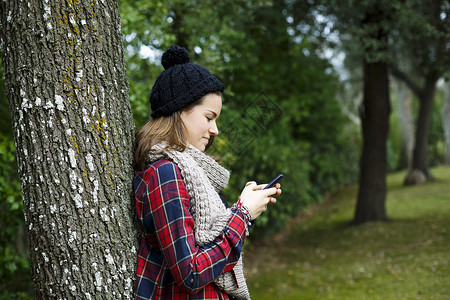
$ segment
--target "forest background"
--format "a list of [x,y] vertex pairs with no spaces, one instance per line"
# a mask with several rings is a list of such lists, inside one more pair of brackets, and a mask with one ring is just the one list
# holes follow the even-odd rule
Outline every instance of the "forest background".
[[[389,134],[385,144],[387,158],[385,166],[387,172],[411,168],[413,164],[414,138],[421,106],[420,87],[431,81],[434,87],[426,144],[428,166],[450,163],[449,129],[450,93],[448,78],[450,41],[449,17],[450,5],[448,1],[377,1],[377,7],[370,1],[231,1],[138,1],[126,0],[119,3],[130,91],[129,95],[136,128],[140,128],[149,119],[150,111],[148,96],[156,76],[163,70],[159,62],[162,52],[174,43],[188,49],[192,62],[205,66],[226,85],[223,110],[218,126],[221,133],[216,139],[210,154],[220,157],[223,164],[232,171],[230,185],[224,194],[231,204],[249,179],[266,182],[279,173],[283,173],[283,195],[279,202],[259,218],[251,238],[256,240],[279,232],[289,220],[311,204],[320,203],[326,194],[341,186],[358,182],[363,139],[361,116],[364,112],[364,65],[383,61],[389,68]],[[12,127],[6,96],[2,69],[1,75],[0,136],[0,222],[2,230],[0,234],[0,287],[4,298],[29,294],[32,280],[16,280],[30,277],[26,233]],[[381,17],[375,24],[367,23],[367,15],[374,11],[381,11]],[[386,33],[385,41],[373,39],[371,33],[380,30]]]

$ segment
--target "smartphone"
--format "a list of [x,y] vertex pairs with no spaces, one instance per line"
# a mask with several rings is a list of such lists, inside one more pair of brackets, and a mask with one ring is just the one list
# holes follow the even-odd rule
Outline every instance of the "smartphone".
[[283,178],[283,174],[281,174],[277,175],[266,187],[263,188],[266,189],[270,188],[272,187]]

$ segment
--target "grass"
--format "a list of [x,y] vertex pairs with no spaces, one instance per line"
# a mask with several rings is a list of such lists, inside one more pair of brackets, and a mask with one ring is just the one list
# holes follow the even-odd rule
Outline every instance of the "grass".
[[[353,216],[356,198],[357,186],[352,186],[341,189],[326,199],[325,203],[311,208],[301,214],[289,224],[284,233],[260,243],[254,243],[247,247],[245,261],[247,281],[252,299],[390,299],[450,299],[450,166],[433,168],[431,172],[437,180],[420,186],[406,187],[402,185],[404,172],[389,175],[386,208],[390,222],[368,223],[358,226],[348,225]],[[276,205],[282,205],[282,197]]]

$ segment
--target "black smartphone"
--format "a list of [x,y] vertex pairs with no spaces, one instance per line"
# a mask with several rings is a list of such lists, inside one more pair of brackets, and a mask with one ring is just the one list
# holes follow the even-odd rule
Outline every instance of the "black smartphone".
[[283,178],[283,174],[281,174],[277,175],[266,187],[263,188],[266,189],[270,188],[272,187]]

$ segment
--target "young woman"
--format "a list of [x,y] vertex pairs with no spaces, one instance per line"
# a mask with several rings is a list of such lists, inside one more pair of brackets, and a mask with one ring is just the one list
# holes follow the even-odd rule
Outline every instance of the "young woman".
[[250,181],[243,190],[238,202],[229,209],[218,193],[227,186],[230,173],[204,152],[212,138],[219,133],[216,122],[221,113],[223,84],[206,69],[198,65],[190,64],[186,49],[173,45],[162,55],[162,64],[165,69],[156,80],[150,96],[152,119],[138,131],[135,160],[138,170],[134,182],[136,207],[142,233],[137,265],[136,299],[250,299],[243,272],[242,257],[242,248],[253,221],[266,209],[268,204],[277,202],[274,197],[281,193],[280,185],[263,191],[263,186]]

